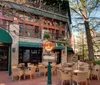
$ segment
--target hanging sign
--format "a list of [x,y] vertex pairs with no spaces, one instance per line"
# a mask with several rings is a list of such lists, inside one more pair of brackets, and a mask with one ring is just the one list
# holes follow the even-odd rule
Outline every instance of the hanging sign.
[[43,48],[47,51],[44,53],[43,54],[43,60],[49,62],[47,61],[51,62],[55,62],[56,58],[55,60],[56,57],[51,54],[50,52],[54,49],[56,45],[53,43],[49,41],[45,42],[43,45],[42,43]]
[[47,51],[49,52],[53,50],[55,48],[55,44],[49,41],[45,42],[47,43],[42,44],[43,48]]

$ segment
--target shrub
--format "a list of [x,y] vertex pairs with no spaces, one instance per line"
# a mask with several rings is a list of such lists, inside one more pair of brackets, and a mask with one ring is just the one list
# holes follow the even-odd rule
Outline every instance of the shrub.
[[96,63],[94,64],[100,65],[100,60],[97,60],[93,62]]
[[44,33],[43,39],[44,38],[45,39],[49,39],[50,37],[49,33]]

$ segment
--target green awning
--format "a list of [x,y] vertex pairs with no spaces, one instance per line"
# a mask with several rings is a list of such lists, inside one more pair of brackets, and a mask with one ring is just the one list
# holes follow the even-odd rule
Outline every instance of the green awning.
[[42,48],[42,47],[41,43],[31,42],[24,42],[20,41],[19,43],[19,47],[31,47]]
[[67,47],[68,51],[72,51],[73,49],[71,47]]
[[[42,48],[42,43],[30,42],[26,42],[20,41],[19,43],[19,47],[31,47]],[[65,48],[62,46],[59,46],[55,47],[55,49],[58,49],[61,50]]]
[[55,48],[55,49],[59,49],[60,50],[64,49],[64,46],[58,46],[56,47]]
[[67,50],[70,52],[74,52],[72,48],[71,47],[67,47]]
[[0,42],[5,43],[12,44],[12,39],[8,32],[5,30],[0,28]]

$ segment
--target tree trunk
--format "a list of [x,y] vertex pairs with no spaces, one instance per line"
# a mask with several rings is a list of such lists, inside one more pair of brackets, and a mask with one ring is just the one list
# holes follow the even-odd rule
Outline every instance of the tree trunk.
[[89,21],[87,20],[88,21],[84,21],[86,33],[87,42],[88,50],[88,59],[90,60],[94,60],[94,55],[93,44],[91,35],[89,27]]

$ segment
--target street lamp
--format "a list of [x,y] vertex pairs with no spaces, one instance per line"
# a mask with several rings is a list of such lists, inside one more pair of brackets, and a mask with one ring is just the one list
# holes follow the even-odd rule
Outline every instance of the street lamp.
[[[42,45],[43,47],[47,52],[46,58],[47,57],[46,59],[48,59],[48,76],[47,85],[51,85],[52,84],[51,75],[51,66],[52,58],[49,58],[54,56],[50,56],[50,52],[54,49],[55,45],[55,44],[49,41],[48,41],[43,44]],[[54,58],[53,57],[53,59],[54,59]],[[51,59],[51,60],[50,61],[50,59]]]

